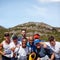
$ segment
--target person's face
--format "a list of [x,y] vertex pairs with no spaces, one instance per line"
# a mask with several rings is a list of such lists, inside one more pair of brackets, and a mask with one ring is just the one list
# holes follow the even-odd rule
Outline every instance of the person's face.
[[55,41],[51,41],[50,44],[51,46],[55,46],[56,42],[55,44]]
[[34,41],[32,36],[31,38],[30,36],[29,41],[29,42],[32,46],[33,41]]
[[10,43],[10,36],[5,36],[4,38],[7,43]]
[[25,48],[27,43],[26,39],[23,39],[22,42],[22,47]]
[[12,40],[15,42],[13,43],[17,43],[18,40],[16,39]]
[[41,47],[40,43],[37,43],[36,46],[38,49]]
[[4,37],[6,41],[10,40],[10,36],[6,36]]
[[21,34],[24,36],[26,35],[26,31],[23,30]]

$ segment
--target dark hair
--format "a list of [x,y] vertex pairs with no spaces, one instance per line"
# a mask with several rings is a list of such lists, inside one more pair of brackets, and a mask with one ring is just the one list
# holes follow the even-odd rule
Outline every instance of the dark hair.
[[4,33],[4,35],[5,37],[10,36],[8,32]]
[[24,39],[27,41],[27,38],[22,38],[22,42]]
[[21,31],[26,31],[26,29],[21,29]]
[[50,42],[53,41],[54,41],[54,36],[50,36],[48,39]]
[[15,34],[12,38],[13,40],[18,39],[18,38]]

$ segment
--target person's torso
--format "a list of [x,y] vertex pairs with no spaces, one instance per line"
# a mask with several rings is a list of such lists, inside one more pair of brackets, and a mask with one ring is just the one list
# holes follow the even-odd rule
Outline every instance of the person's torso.
[[4,40],[2,44],[3,44],[3,52],[6,54],[3,56],[10,57],[11,57],[11,51],[9,45],[11,44],[7,44]]
[[26,56],[28,53],[28,47],[24,48],[22,48],[22,45],[19,50],[20,57],[21,56]]
[[56,58],[60,58],[60,43],[58,42],[57,41],[55,46],[51,46],[50,43],[47,43],[48,46],[50,46],[50,48],[54,51],[55,55]]
[[12,50],[11,53],[11,57],[13,57],[13,54],[17,54],[15,56],[16,58],[18,53],[19,47],[17,46],[21,45],[17,42],[16,46],[13,41],[12,43],[11,41],[10,45],[10,49],[13,48],[15,48],[14,53]]
[[41,58],[45,56],[46,54],[46,52],[44,48],[40,48],[40,50],[36,49],[35,50],[37,57],[40,57]]

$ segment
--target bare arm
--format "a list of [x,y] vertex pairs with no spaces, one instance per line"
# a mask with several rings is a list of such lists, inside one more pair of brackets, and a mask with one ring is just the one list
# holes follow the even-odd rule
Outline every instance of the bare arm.
[[3,44],[0,44],[0,53],[1,55],[5,55],[6,54],[2,51],[3,47]]
[[44,42],[40,42],[41,46],[42,44],[44,48],[47,48],[47,46]]
[[54,52],[51,56],[51,59],[49,60],[54,60],[55,55]]

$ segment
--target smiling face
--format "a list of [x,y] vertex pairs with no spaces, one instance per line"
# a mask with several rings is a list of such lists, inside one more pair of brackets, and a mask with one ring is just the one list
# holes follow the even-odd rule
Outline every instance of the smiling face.
[[54,36],[50,36],[48,39],[51,46],[55,46],[56,42]]
[[56,42],[54,41],[56,40],[50,42],[51,47],[52,46],[55,46]]
[[10,38],[9,34],[6,34],[5,33],[4,38],[7,43],[10,43]]
[[18,42],[18,39],[14,39],[13,42],[16,43]]
[[37,49],[41,48],[41,47],[40,43],[37,43],[36,46]]
[[34,39],[33,41],[33,37],[31,35],[29,38],[29,42],[32,46]]
[[26,37],[26,31],[24,30],[22,30],[21,33],[23,37]]
[[24,39],[22,41],[22,47],[25,48],[26,48],[27,41],[28,40]]

